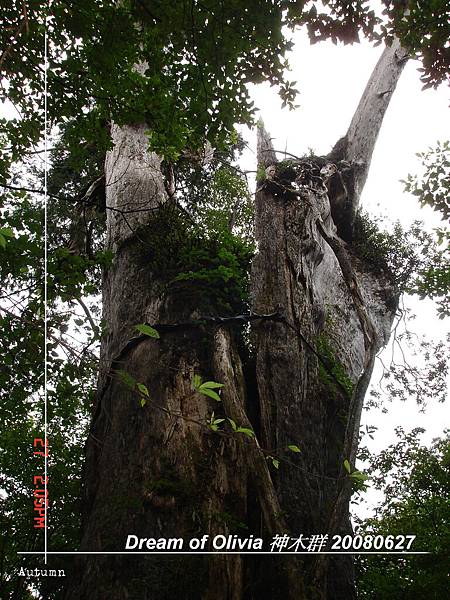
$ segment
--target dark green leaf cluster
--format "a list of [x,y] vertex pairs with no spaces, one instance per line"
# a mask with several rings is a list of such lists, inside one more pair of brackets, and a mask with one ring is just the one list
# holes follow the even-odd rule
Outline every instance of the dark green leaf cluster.
[[12,2],[3,12],[2,47],[6,49],[2,57],[2,66],[7,75],[7,96],[20,108],[23,118],[2,122],[11,145],[9,158],[15,161],[26,146],[38,142],[43,122],[43,63],[45,22],[48,28],[49,50],[48,108],[50,122],[57,125],[76,118],[88,141],[94,140],[98,124],[114,120],[117,124],[143,122],[148,123],[152,147],[170,160],[176,160],[184,148],[201,146],[206,136],[218,148],[227,140],[237,122],[251,122],[254,109],[246,85],[250,82],[266,81],[285,86],[283,57],[289,45],[282,31],[283,24],[281,3],[267,0],[248,4],[237,1],[222,3],[216,1],[163,3],[128,0],[118,3],[112,0],[88,0],[82,3],[53,2],[49,15],[45,5],[31,3],[24,17],[21,2]]
[[[284,28],[306,25],[311,40],[356,41],[360,31],[369,36],[387,36],[403,15],[392,13],[393,22],[375,32],[380,22],[365,2],[272,0],[188,1],[110,0],[52,1],[50,13],[46,2],[1,1],[2,25],[0,31],[2,83],[2,99],[7,99],[20,111],[20,117],[0,119],[0,183],[4,188],[0,226],[0,251],[2,352],[0,425],[4,433],[0,447],[2,462],[1,499],[3,542],[1,549],[1,597],[27,597],[28,592],[6,577],[21,563],[16,551],[42,548],[42,537],[32,535],[31,486],[38,464],[32,461],[32,438],[42,436],[43,348],[43,212],[40,200],[42,170],[31,158],[40,157],[44,118],[44,32],[48,27],[48,115],[50,128],[56,130],[49,177],[48,230],[48,372],[51,502],[49,512],[51,550],[76,549],[79,536],[79,483],[82,447],[98,368],[95,350],[99,340],[98,312],[87,297],[98,292],[101,268],[108,267],[112,257],[101,252],[105,222],[104,190],[95,199],[82,201],[91,183],[101,177],[105,152],[110,146],[110,124],[147,123],[150,146],[165,158],[165,168],[174,170],[177,187],[174,197],[140,236],[147,244],[139,246],[139,259],[152,271],[164,275],[166,285],[196,296],[196,307],[233,314],[245,312],[248,302],[249,267],[253,252],[253,207],[244,176],[233,165],[233,152],[243,146],[234,129],[237,123],[251,123],[255,112],[246,84],[266,81],[278,87],[283,103],[292,107],[296,93],[294,83],[286,80],[287,53],[292,47]],[[425,75],[437,83],[441,74],[440,20],[429,19],[424,7],[420,42],[413,41],[407,28],[404,34],[418,52],[428,43]],[[320,349],[330,370],[324,370],[323,377],[332,388],[337,383],[351,394],[351,383],[325,339]],[[447,281],[428,269],[418,293],[442,290]],[[57,580],[49,578],[39,584],[43,598],[61,598]],[[204,148],[207,139],[215,149],[214,159],[208,165],[190,158]],[[37,194],[26,194],[27,179],[16,174],[19,160],[23,171],[33,177]],[[438,37],[427,37],[427,27],[438,27]],[[250,436],[251,431],[230,422],[233,429]],[[373,234],[377,243],[386,249],[390,242]],[[146,396],[144,384],[138,384],[139,391]]]
[[196,240],[190,247],[184,247],[180,254],[180,271],[173,280],[173,283],[190,282],[195,283],[197,288],[201,289],[206,296],[219,302],[219,307],[226,311],[237,312],[242,311],[248,299],[248,290],[250,262],[253,256],[253,249],[232,234],[224,232],[222,236],[213,240],[209,239]]
[[91,260],[83,256],[71,253],[68,248],[62,247],[56,249],[49,258],[48,263],[48,277],[47,282],[48,286],[49,302],[53,302],[59,299],[66,301],[86,295],[98,293],[98,284],[99,274],[98,267],[109,265],[111,261],[111,255],[107,252],[99,252],[94,259]]
[[287,0],[283,4],[286,11],[286,24],[292,28],[300,26],[306,26],[311,44],[330,39],[335,45],[340,41],[346,44],[358,42],[360,33],[371,39],[379,38],[381,19],[370,6],[365,6],[365,2],[359,0],[355,2],[345,2],[333,0],[311,1],[304,0],[300,2]]
[[434,87],[448,78],[448,74],[450,62],[450,55],[448,43],[450,36],[450,14],[448,2],[444,0],[382,0],[385,7],[384,14],[388,19],[389,25],[385,30],[382,25],[382,32],[391,36],[396,35],[402,41],[402,45],[421,61],[422,65],[420,69],[424,89]]
[[254,253],[254,246],[227,230],[209,232],[206,224],[197,224],[186,216],[186,212],[169,205],[165,209],[161,209],[149,225],[139,232],[139,236],[143,243],[138,250],[140,264],[144,265],[164,281],[171,289],[177,289],[181,295],[195,296],[203,310],[207,311],[213,307],[228,314],[241,313],[247,307],[250,264]]
[[449,249],[450,236],[447,231],[446,238],[447,245],[445,249],[437,251],[426,263],[409,289],[410,292],[418,294],[422,298],[431,298],[436,301],[439,318],[443,318],[450,315],[450,264]]
[[399,291],[417,294],[422,298],[428,297],[437,301],[439,317],[443,317],[449,314],[450,257],[447,246],[441,244],[444,239],[448,239],[448,232],[442,231],[437,238],[423,229],[423,223],[416,221],[407,231],[397,221],[394,225],[391,232],[381,229],[376,220],[371,219],[367,214],[360,212],[356,216],[352,247],[356,254],[364,259],[376,272],[383,271],[393,280]]
[[2,27],[0,31],[0,44],[3,49],[0,65],[4,76],[3,93],[20,111],[21,118],[1,119],[1,143],[4,153],[0,179],[5,179],[11,164],[21,158],[25,149],[37,144],[42,135],[44,116],[44,35],[47,27],[49,64],[47,105],[50,126],[77,119],[80,139],[93,141],[106,123],[148,123],[151,148],[174,162],[186,147],[199,148],[208,139],[219,149],[229,142],[236,123],[252,123],[254,111],[247,84],[265,82],[278,86],[283,103],[292,106],[296,95],[294,84],[286,79],[287,52],[293,48],[286,31],[305,25],[312,43],[327,39],[349,43],[358,42],[360,32],[373,39],[391,39],[396,32],[408,48],[422,57],[426,85],[435,85],[445,78],[448,61],[446,8],[444,0],[409,2],[410,12],[405,14],[403,4],[385,0],[385,15],[377,15],[366,2],[275,0],[254,0],[154,2],[147,0],[85,0],[81,2],[54,0],[50,9],[43,3],[14,1],[2,2]]
[[418,153],[417,156],[421,159],[424,172],[422,177],[408,175],[407,179],[403,182],[405,191],[412,194],[417,197],[422,206],[429,206],[439,213],[444,221],[448,221],[450,214],[450,142],[437,142],[436,148],[429,148],[426,152]]
[[243,141],[236,135],[236,140],[225,150],[220,151],[215,150],[211,159],[206,165],[194,157],[184,156],[173,166],[175,176],[177,197],[196,222],[207,231],[210,238],[224,231],[229,231],[238,235],[249,243],[253,242],[254,236],[253,226],[254,206],[253,199],[249,191],[246,173],[241,171],[236,165],[244,147]]
[[450,440],[448,435],[434,441],[430,448],[421,445],[419,435],[425,430],[417,429],[407,434],[400,427],[397,431],[398,441],[380,454],[372,458],[369,470],[372,480],[384,493],[384,500],[377,509],[375,516],[362,522],[360,532],[364,535],[416,535],[412,550],[430,552],[430,555],[410,555],[404,560],[397,556],[360,556],[357,561],[359,598],[366,600],[399,600],[404,598],[419,600],[427,597],[443,600],[448,596],[448,555],[450,551],[450,535],[448,527],[450,516]]
[[[33,456],[33,438],[43,438],[43,391],[44,335],[43,282],[44,272],[42,226],[42,204],[23,192],[4,193],[1,227],[11,232],[4,247],[0,248],[0,274],[2,283],[0,311],[0,325],[2,332],[2,350],[0,374],[0,425],[2,436],[0,444],[1,470],[0,486],[1,490],[0,509],[2,534],[0,586],[2,598],[27,597],[27,590],[23,589],[24,580],[11,576],[22,564],[30,569],[34,564],[23,560],[16,552],[26,550],[40,550],[43,545],[43,531],[33,529],[33,476],[43,474],[43,459]],[[88,407],[92,399],[95,363],[89,353],[77,353],[75,346],[70,361],[65,360],[64,352],[71,347],[66,345],[62,335],[67,329],[73,311],[64,311],[54,297],[48,311],[48,436],[51,440],[49,460],[49,477],[51,481],[51,502],[49,508],[49,539],[52,547],[61,549],[76,548],[79,537],[79,488],[82,445],[79,441],[85,439]],[[40,590],[45,598],[60,598],[59,580],[49,578],[41,582]],[[54,568],[64,567],[64,560],[58,558]]]
[[12,236],[8,237],[4,248],[0,248],[0,272],[1,288],[0,297],[2,309],[0,316],[3,343],[2,364],[0,371],[0,390],[10,394],[15,389],[23,402],[29,394],[37,389],[42,382],[42,369],[36,370],[35,365],[43,362],[43,330],[36,325],[42,324],[43,308],[42,290],[43,286],[43,242],[41,232],[42,210],[22,194],[4,194],[4,209],[1,214],[1,226],[11,230]]

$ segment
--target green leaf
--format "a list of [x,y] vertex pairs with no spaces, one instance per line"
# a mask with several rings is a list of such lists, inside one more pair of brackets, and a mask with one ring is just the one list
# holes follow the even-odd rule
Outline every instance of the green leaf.
[[141,383],[137,383],[137,387],[140,392],[146,396],[149,397],[149,393],[147,387],[143,384]]
[[296,445],[288,445],[288,449],[292,451],[292,452],[299,453],[301,452],[300,448]]
[[248,428],[238,427],[236,430],[237,433],[242,433],[249,437],[250,438],[254,438],[255,436],[254,431]]
[[214,389],[215,388],[220,388],[224,387],[224,384],[219,383],[211,381],[206,381],[208,382],[203,382],[201,385],[202,388]]
[[193,379],[193,388],[197,390],[200,386],[202,382],[201,376],[197,374],[194,374]]
[[159,333],[152,327],[146,324],[139,324],[135,326],[136,331],[137,330],[143,334],[153,338],[159,339],[160,337]]
[[220,396],[215,392],[212,390],[206,388],[205,390],[201,385],[198,389],[198,392],[215,400],[220,402],[221,400]]
[[356,480],[363,481],[365,481],[370,478],[369,477],[368,475],[362,472],[358,471],[354,471],[354,472],[350,474],[350,477]]
[[147,401],[147,399],[143,398],[142,399],[141,397],[140,402],[141,407],[144,407],[146,405]]
[[1,228],[0,231],[0,235],[7,237],[13,238],[14,236],[13,231],[12,229],[8,227],[9,228]]
[[129,389],[134,390],[136,386],[136,380],[127,372],[123,370],[117,370],[116,373],[122,381]]
[[219,430],[219,427],[218,427],[220,424],[221,423],[225,421],[226,420],[222,418],[216,419],[214,419],[214,412],[212,416],[211,415],[211,420],[209,424],[209,427],[215,432]]
[[277,469],[279,469],[279,465],[280,463],[278,459],[272,458],[272,462],[273,466]]
[[237,430],[237,426],[234,420],[233,420],[229,418],[228,419],[228,420],[231,425],[233,430],[235,431]]
[[4,236],[0,234],[0,246],[4,248],[6,247],[6,240]]
[[344,467],[349,474],[351,473],[351,467],[349,461],[346,459],[345,458],[343,465],[344,463]]

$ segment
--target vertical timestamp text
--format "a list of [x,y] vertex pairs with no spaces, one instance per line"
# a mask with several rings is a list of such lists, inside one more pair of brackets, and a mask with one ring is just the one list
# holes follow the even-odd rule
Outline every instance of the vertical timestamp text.
[[[48,477],[40,475],[36,475],[33,477],[34,491],[33,495],[34,503],[34,528],[45,528],[46,524],[46,513],[48,505],[48,491],[47,489]],[[44,458],[48,457],[48,439],[35,438],[33,442],[34,451],[33,455]]]

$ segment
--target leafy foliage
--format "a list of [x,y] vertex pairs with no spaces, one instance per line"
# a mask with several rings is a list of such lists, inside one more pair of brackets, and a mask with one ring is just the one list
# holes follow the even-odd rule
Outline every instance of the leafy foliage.
[[219,425],[225,421],[225,419],[223,418],[216,418],[214,412],[212,412],[210,419],[208,423],[209,426],[211,430],[215,432],[219,431]]
[[230,424],[233,431],[233,432],[237,433],[241,433],[250,438],[253,438],[255,435],[252,429],[244,427],[238,426],[234,420],[229,418],[227,419]]
[[356,217],[353,247],[356,253],[367,261],[375,271],[384,271],[395,283],[399,291],[435,299],[438,306],[438,312],[441,318],[449,314],[450,264],[450,257],[448,249],[442,242],[449,234],[442,231],[439,238],[425,231],[422,221],[415,221],[407,231],[397,222],[393,225],[392,232],[381,229],[376,220],[371,219],[368,215],[360,211]]
[[375,517],[366,520],[360,524],[360,532],[364,535],[402,535],[411,533],[416,535],[412,550],[430,552],[430,555],[411,555],[404,559],[390,556],[358,556],[358,597],[365,599],[399,600],[403,598],[417,600],[427,597],[445,600],[448,594],[448,554],[450,550],[450,537],[448,527],[450,515],[450,440],[448,436],[435,440],[429,449],[421,445],[419,435],[424,429],[415,429],[407,435],[400,427],[397,431],[398,442],[373,458],[369,468],[374,484],[384,492],[384,499],[376,511]]
[[[431,148],[417,155],[422,159],[423,173],[421,177],[409,175],[404,182],[405,191],[410,193],[417,197],[422,206],[429,206],[439,213],[441,217],[448,224],[450,213],[449,195],[450,189],[450,144],[446,142],[438,142],[435,148]],[[425,257],[424,263],[412,285],[410,292],[418,294],[421,298],[428,297],[435,299],[438,305],[438,311],[441,318],[450,315],[450,256],[449,252],[450,242],[450,231],[448,226],[435,229],[436,241],[442,248]]]
[[288,445],[288,449],[293,452],[295,453],[299,453],[301,452],[300,448],[296,445],[292,444],[293,445]]
[[366,491],[368,486],[366,482],[369,478],[369,476],[362,472],[358,470],[352,468],[349,461],[346,458],[343,463],[344,468],[348,474],[348,475],[352,482],[353,489],[356,491]]
[[[3,195],[2,223],[9,234],[5,247],[0,248],[0,274],[2,282],[0,321],[4,343],[2,347],[2,367],[0,371],[0,422],[3,433],[0,448],[2,463],[0,483],[1,494],[0,507],[2,530],[0,589],[3,598],[26,597],[23,581],[10,577],[22,564],[27,567],[32,566],[18,555],[18,551],[42,549],[42,530],[33,529],[33,477],[42,473],[43,465],[33,455],[33,438],[43,438],[43,371],[44,353],[43,266],[42,209],[37,200],[22,192],[11,191]],[[84,355],[76,346],[67,344],[63,335],[75,311],[53,310],[57,301],[52,295],[49,299],[47,356],[48,362],[48,436],[50,440],[48,471],[52,489],[48,511],[49,524],[48,539],[54,549],[76,548],[79,540],[79,491],[82,450],[80,439],[85,439],[87,424],[87,411],[92,399],[96,365],[87,351]],[[60,582],[51,579],[42,581],[41,590],[47,598],[58,598]],[[54,568],[64,568],[65,559],[57,558]]]
[[286,54],[293,46],[285,32],[306,25],[311,42],[327,39],[349,43],[358,41],[360,32],[375,40],[390,39],[396,32],[407,48],[422,58],[425,85],[436,85],[446,77],[448,26],[445,0],[410,2],[406,13],[403,4],[385,0],[385,15],[378,15],[364,2],[271,0],[218,2],[214,0],[200,2],[152,3],[147,0],[87,0],[82,3],[53,1],[50,13],[44,3],[2,2],[3,25],[0,39],[3,50],[0,65],[7,80],[3,83],[4,94],[20,110],[21,118],[3,119],[1,141],[5,154],[0,177],[4,179],[12,163],[22,157],[25,149],[37,143],[42,133],[44,105],[42,96],[45,28],[49,36],[48,107],[50,125],[58,125],[76,118],[78,124],[75,144],[89,143],[97,138],[105,123],[148,122],[151,147],[174,162],[186,147],[202,147],[206,136],[215,147],[223,147],[232,137],[235,124],[252,122],[254,110],[246,84],[266,81],[278,86],[283,103],[292,106],[296,94],[295,85],[284,77],[288,65]]
[[[202,382],[200,375],[194,375],[192,384],[194,389],[199,393],[209,397],[217,401],[221,401],[219,394],[215,391],[216,389],[220,390],[223,386],[223,384],[211,381]],[[212,426],[217,426],[218,421],[217,419],[211,422]]]
[[227,312],[241,310],[247,302],[249,267],[253,253],[253,249],[248,247],[245,243],[229,234],[224,233],[218,240],[197,240],[201,243],[194,242],[190,248],[183,248],[180,257],[180,272],[173,278],[173,283],[179,286],[194,283],[197,290],[202,290],[206,298],[216,299],[218,307]]
[[170,160],[175,160],[186,146],[195,147],[202,146],[206,135],[217,146],[223,145],[237,122],[248,122],[254,111],[246,86],[248,82],[269,81],[280,86],[289,101],[290,93],[284,78],[285,63],[282,57],[290,45],[282,32],[282,4],[265,1],[254,6],[237,2],[222,4],[215,1],[150,5],[147,0],[122,2],[89,0],[81,7],[76,3],[54,2],[49,16],[44,6],[31,3],[25,16],[18,1],[4,7],[5,26],[2,30],[3,66],[8,76],[8,97],[20,107],[24,119],[4,123],[6,132],[14,142],[10,159],[15,160],[26,145],[37,141],[43,120],[41,65],[43,61],[45,23],[49,34],[49,115],[51,123],[59,123],[68,119],[79,119],[78,141],[94,139],[100,123],[113,120],[118,124],[147,121],[152,147]]
[[[401,333],[394,332],[390,363],[383,365],[384,369],[380,384],[380,389],[371,391],[372,398],[379,399],[383,393],[387,395],[390,401],[405,401],[412,398],[423,410],[429,401],[445,402],[447,395],[447,387],[446,382],[449,370],[448,358],[450,337],[445,340],[430,341],[424,336],[420,337],[407,329]],[[372,401],[369,405],[377,404]],[[409,355],[407,360],[405,354]]]
[[448,75],[449,55],[447,43],[450,35],[449,14],[448,4],[443,0],[413,0],[408,2],[391,0],[382,0],[386,8],[384,12],[392,26],[389,33],[397,35],[405,46],[422,62],[422,66],[419,70],[424,84],[423,89],[437,86],[439,82],[444,81]]
[[412,194],[417,197],[422,206],[430,206],[436,211],[440,213],[443,220],[447,220],[450,216],[450,142],[437,142],[435,149],[430,147],[427,151],[416,154],[421,159],[424,172],[422,177],[410,175],[403,181],[405,191]]
[[[7,187],[2,194],[0,227],[8,233],[5,246],[0,248],[0,275],[2,283],[0,318],[3,339],[0,375],[0,419],[2,430],[8,433],[1,440],[2,473],[0,482],[2,530],[5,534],[1,548],[1,597],[26,597],[25,581],[10,576],[22,565],[33,567],[32,559],[25,562],[16,552],[26,550],[40,550],[43,546],[43,530],[33,529],[33,476],[42,473],[43,466],[33,455],[33,438],[43,438],[44,372],[44,242],[42,233],[43,209],[40,192],[41,161],[38,155],[29,157],[20,165],[14,165],[11,189]],[[51,491],[48,512],[48,540],[54,550],[77,549],[79,541],[80,483],[83,446],[80,442],[86,438],[89,410],[92,403],[98,364],[94,350],[99,338],[98,314],[94,305],[89,312],[89,295],[97,291],[101,265],[109,263],[110,258],[101,252],[91,258],[71,252],[61,245],[69,241],[73,208],[56,197],[48,206],[47,317],[47,377],[49,458],[48,472]],[[62,582],[51,577],[39,583],[40,592],[47,598],[60,598]],[[65,568],[67,559],[59,557],[55,560],[55,568]],[[54,184],[49,177],[49,189]]]
[[142,334],[156,339],[160,338],[160,336],[158,332],[152,327],[147,324],[139,324],[134,327],[138,331]]
[[144,243],[140,249],[140,261],[146,264],[170,287],[178,290],[185,297],[195,295],[201,309],[205,310],[213,305],[219,310],[227,313],[241,311],[248,305],[248,291],[250,263],[254,253],[254,246],[237,235],[231,233],[227,227],[221,230],[217,226],[220,221],[226,222],[215,208],[217,219],[211,226],[205,218],[198,224],[186,214],[185,210],[176,206],[169,205],[159,211],[143,231],[139,231],[139,237]]

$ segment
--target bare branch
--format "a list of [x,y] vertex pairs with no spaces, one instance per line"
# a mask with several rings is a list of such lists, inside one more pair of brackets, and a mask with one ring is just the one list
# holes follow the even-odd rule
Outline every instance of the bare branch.
[[355,211],[367,177],[373,152],[385,114],[391,98],[403,69],[408,59],[407,53],[400,45],[396,38],[390,47],[386,47],[374,69],[365,89],[351,122],[347,134],[341,158],[359,166],[355,173],[353,202]]
[[258,123],[258,127],[257,132],[258,132],[257,141],[257,161],[258,165],[265,167],[276,164],[277,162],[276,154],[273,148],[272,141],[267,131],[265,130],[263,122],[261,118]]
[[76,298],[76,300],[82,308],[91,326],[94,336],[94,337],[99,335],[99,329],[94,320],[87,306],[81,298]]

